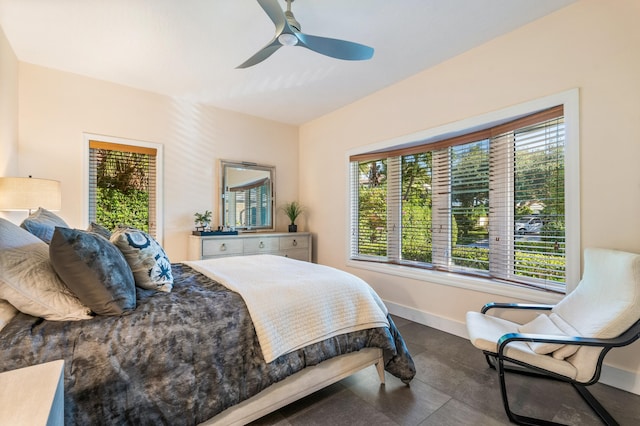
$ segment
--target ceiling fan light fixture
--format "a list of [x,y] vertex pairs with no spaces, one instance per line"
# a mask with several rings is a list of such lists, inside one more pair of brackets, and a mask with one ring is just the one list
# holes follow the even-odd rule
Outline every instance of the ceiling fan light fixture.
[[284,46],[293,46],[297,44],[298,42],[298,38],[293,34],[288,33],[284,33],[278,36],[278,41]]

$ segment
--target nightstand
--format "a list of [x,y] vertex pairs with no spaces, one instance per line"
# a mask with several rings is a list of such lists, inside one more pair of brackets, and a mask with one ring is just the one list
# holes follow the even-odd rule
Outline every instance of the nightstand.
[[64,360],[59,360],[0,373],[0,425],[31,426],[45,425],[50,426],[64,426]]

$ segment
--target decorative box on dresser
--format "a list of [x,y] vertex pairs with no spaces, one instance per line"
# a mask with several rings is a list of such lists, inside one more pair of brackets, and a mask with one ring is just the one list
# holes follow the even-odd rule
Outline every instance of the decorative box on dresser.
[[312,258],[312,235],[306,232],[288,233],[264,232],[266,233],[247,233],[235,235],[225,235],[203,236],[193,235],[189,236],[188,260],[197,260],[233,256],[242,256],[260,254],[273,254],[310,262]]

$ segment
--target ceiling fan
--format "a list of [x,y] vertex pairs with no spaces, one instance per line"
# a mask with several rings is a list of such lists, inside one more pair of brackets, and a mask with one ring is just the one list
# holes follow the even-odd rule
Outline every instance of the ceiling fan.
[[291,11],[291,3],[295,0],[287,0],[287,10],[283,11],[278,4],[278,0],[257,0],[260,5],[276,26],[276,33],[273,39],[259,51],[236,68],[246,68],[258,64],[266,59],[282,46],[301,46],[321,54],[335,58],[346,60],[367,60],[373,56],[374,49],[368,46],[348,41],[305,34],[301,32],[301,26]]

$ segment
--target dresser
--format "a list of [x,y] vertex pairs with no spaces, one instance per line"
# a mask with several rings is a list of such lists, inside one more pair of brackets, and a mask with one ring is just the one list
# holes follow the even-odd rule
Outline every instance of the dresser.
[[303,232],[297,233],[276,233],[248,233],[235,235],[197,236],[189,235],[188,260],[195,260],[233,256],[240,256],[260,254],[272,254],[310,262],[312,257],[312,237],[310,233]]

